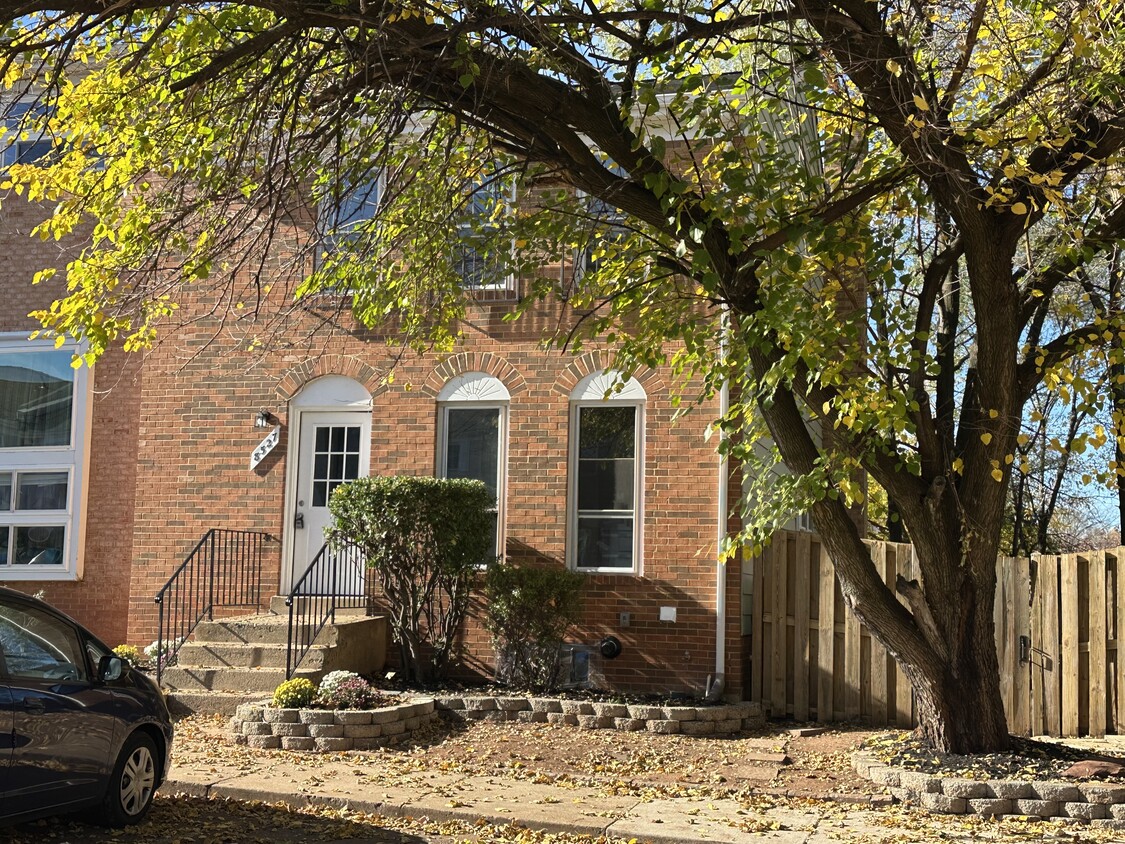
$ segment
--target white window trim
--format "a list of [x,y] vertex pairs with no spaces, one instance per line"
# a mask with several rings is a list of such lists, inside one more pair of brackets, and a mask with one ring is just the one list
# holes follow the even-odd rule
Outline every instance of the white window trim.
[[[584,377],[572,392],[570,405],[568,462],[566,556],[567,566],[573,570],[592,574],[643,575],[644,544],[646,412],[647,396],[643,388],[635,378],[628,379],[619,390],[606,397],[606,393],[621,381],[617,373],[607,370]],[[635,442],[633,540],[633,563],[631,567],[594,567],[580,566],[577,559],[578,537],[578,509],[577,505],[579,421],[581,407],[635,406]]]
[[[65,525],[64,558],[62,566],[0,565],[0,582],[35,581],[74,581],[81,577],[85,539],[91,426],[93,378],[87,365],[74,370],[74,390],[71,417],[70,446],[47,446],[40,448],[0,448],[0,472],[68,472],[67,506],[65,510],[37,511],[10,518],[7,525]],[[0,333],[0,362],[5,352],[50,351],[57,349],[53,341],[28,340],[26,334]],[[58,350],[72,355],[82,351],[78,343],[64,343]]]
[[471,372],[456,377],[448,382],[438,394],[438,430],[436,439],[437,451],[435,463],[438,477],[448,478],[448,414],[450,410],[472,408],[497,409],[499,413],[497,461],[497,545],[495,552],[498,557],[503,557],[506,549],[506,507],[510,394],[499,379],[485,373]]

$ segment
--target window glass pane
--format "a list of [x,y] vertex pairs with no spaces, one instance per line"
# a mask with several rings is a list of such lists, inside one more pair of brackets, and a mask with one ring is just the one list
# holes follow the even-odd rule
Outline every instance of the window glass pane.
[[330,458],[329,480],[339,480],[343,478],[344,458],[342,454],[333,454]]
[[344,439],[345,429],[342,427],[333,427],[331,430],[331,450],[337,452],[343,451],[344,445]]
[[85,680],[87,675],[83,653],[76,632],[68,625],[38,610],[0,603],[0,646],[3,650],[8,671],[14,676],[58,680]]
[[360,428],[357,426],[347,428],[347,451],[358,453],[359,449]]
[[9,561],[9,547],[10,529],[6,526],[0,526],[0,565],[7,565]]
[[633,565],[633,521],[631,516],[624,518],[579,516],[578,521],[578,532],[577,565],[581,568],[620,568],[631,569]]
[[328,476],[328,454],[319,454],[315,456],[314,465],[314,480],[326,480]]
[[326,427],[318,427],[316,431],[315,450],[321,452],[327,451],[329,446],[329,438],[330,428]]
[[620,460],[580,460],[578,470],[578,500],[577,505],[579,510],[632,510],[634,506],[635,472],[633,459]]
[[15,510],[66,510],[67,504],[68,472],[43,472],[41,473],[19,473],[18,478],[18,496]]
[[69,445],[74,388],[74,370],[70,367],[71,352],[64,350],[43,350],[0,354],[0,448],[27,448]]
[[318,507],[322,507],[326,506],[328,493],[327,482],[323,481],[318,481],[313,483],[313,499],[312,506]]
[[0,473],[0,511],[7,511],[11,509],[12,476],[11,473]]
[[32,565],[61,566],[64,562],[64,554],[65,526],[19,526],[13,527],[14,536],[13,563],[17,565]]
[[479,480],[484,483],[493,497],[497,497],[499,465],[499,442],[500,408],[458,408],[452,407],[447,410],[446,423],[446,476],[452,478],[465,478]]
[[579,407],[579,458],[630,458],[634,456],[636,407],[627,405],[602,407]]
[[343,477],[344,480],[356,480],[359,476],[359,456],[354,454],[348,454],[345,460],[345,473]]

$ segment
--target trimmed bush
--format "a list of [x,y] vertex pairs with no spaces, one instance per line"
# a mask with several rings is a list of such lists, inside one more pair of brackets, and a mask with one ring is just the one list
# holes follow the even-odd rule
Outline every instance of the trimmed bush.
[[334,520],[325,537],[335,548],[357,547],[377,574],[387,606],[390,624],[401,649],[402,665],[409,681],[423,683],[442,678],[455,638],[467,610],[470,587],[478,568],[494,560],[493,516],[494,498],[482,482],[473,480],[404,476],[362,478],[337,487],[328,504]]
[[273,704],[279,708],[300,708],[309,706],[316,695],[316,686],[306,678],[295,678],[282,682],[275,690],[273,696]]
[[485,622],[497,655],[496,679],[503,684],[544,692],[552,690],[557,680],[560,648],[569,627],[577,621],[581,612],[581,591],[586,579],[581,574],[561,567],[521,566],[498,561],[489,568],[485,584],[486,611]]

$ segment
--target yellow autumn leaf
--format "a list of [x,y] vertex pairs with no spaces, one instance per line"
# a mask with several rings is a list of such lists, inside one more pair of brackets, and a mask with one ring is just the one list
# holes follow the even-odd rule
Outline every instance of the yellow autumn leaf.
[[1028,213],[1028,209],[1025,203],[1021,202],[1017,202],[1012,205],[1010,209],[1013,214],[1020,216],[1026,215]]
[[991,475],[994,480],[998,482],[1001,482],[1003,478],[1003,473],[1001,469],[997,468],[992,471]]
[[929,110],[929,105],[925,99],[920,95],[917,94],[912,98],[915,105],[919,110],[924,112]]
[[990,444],[992,437],[992,433],[987,433],[982,434],[980,438],[982,442],[986,445]]

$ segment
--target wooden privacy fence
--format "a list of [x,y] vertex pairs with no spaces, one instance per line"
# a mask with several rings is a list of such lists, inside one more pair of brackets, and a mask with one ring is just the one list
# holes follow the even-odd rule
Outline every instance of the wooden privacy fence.
[[[998,559],[995,619],[1002,692],[1010,730],[1017,734],[1094,735],[1125,730],[1125,659],[1117,659],[1121,608],[1125,606],[1125,576],[1118,577],[1119,560],[1125,562],[1125,548],[1086,553]],[[751,561],[750,696],[777,717],[824,721],[856,720],[875,726],[913,727],[916,714],[909,682],[886,652],[846,608],[828,556],[813,533],[783,531],[763,554]],[[872,562],[892,589],[897,576],[918,578],[910,545],[871,541]]]

